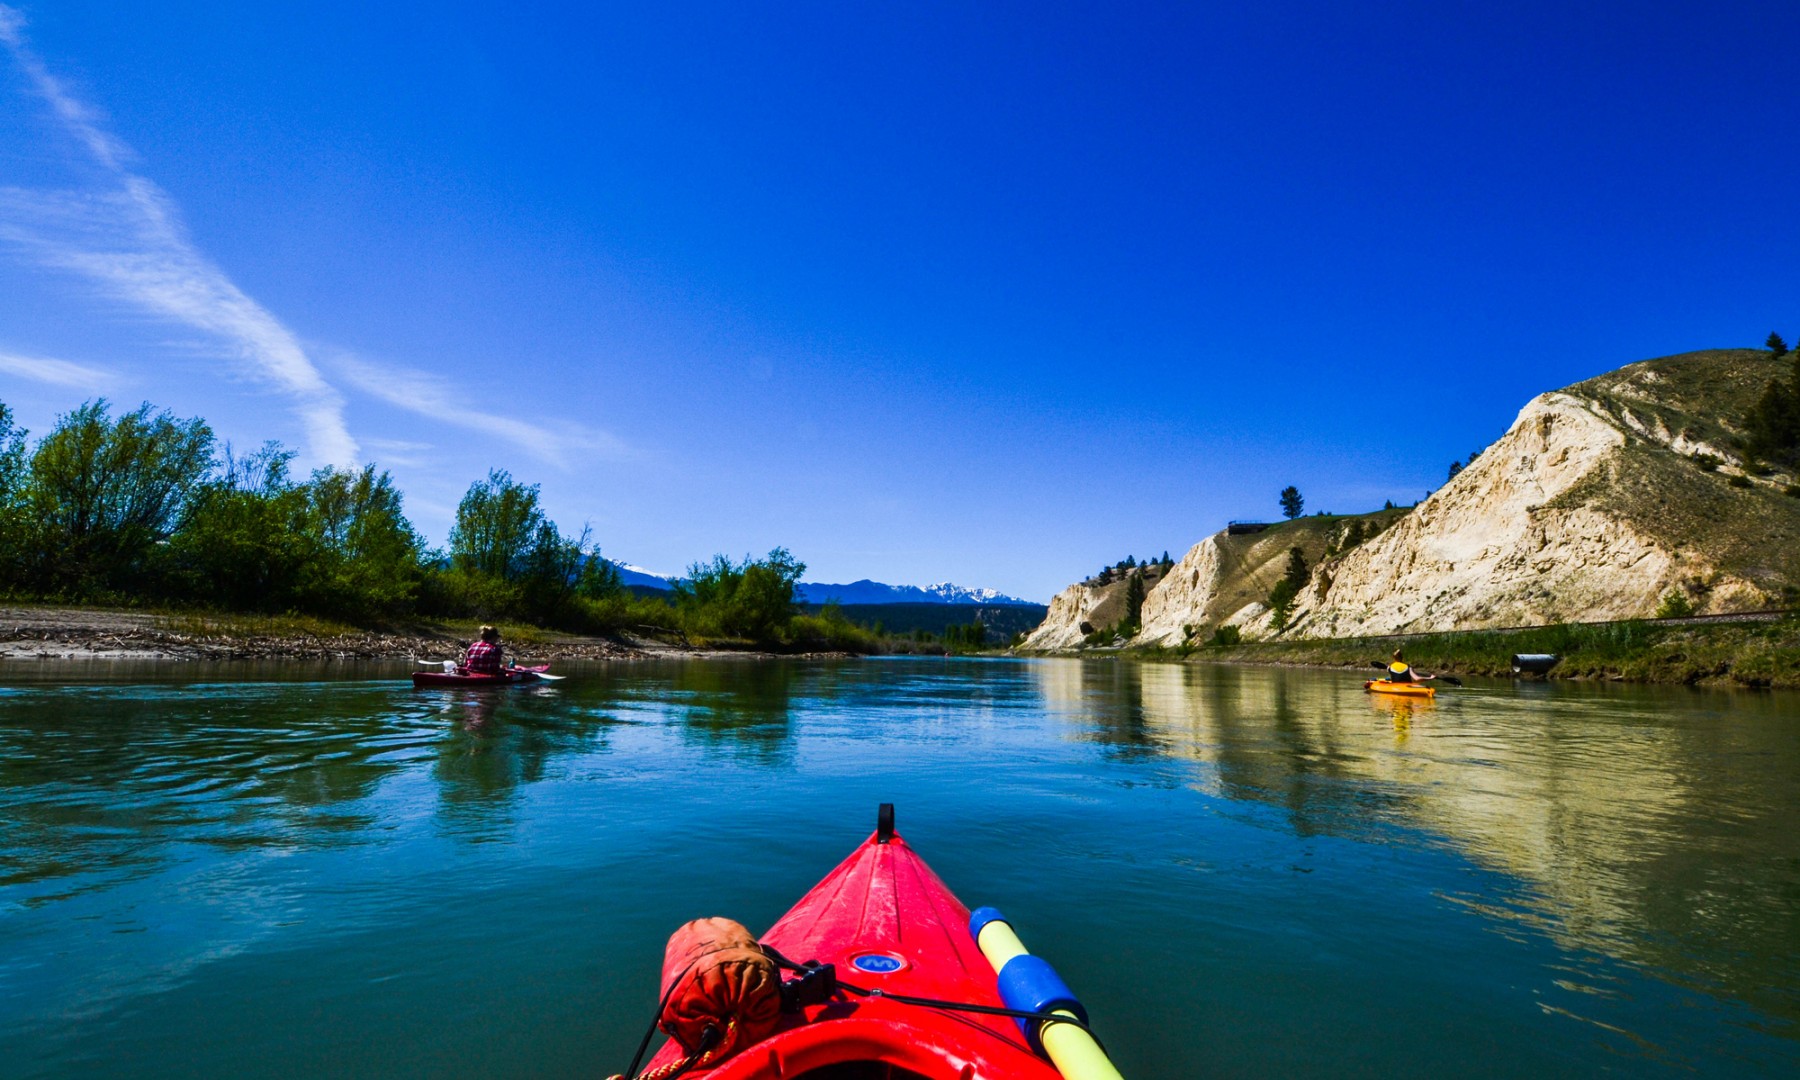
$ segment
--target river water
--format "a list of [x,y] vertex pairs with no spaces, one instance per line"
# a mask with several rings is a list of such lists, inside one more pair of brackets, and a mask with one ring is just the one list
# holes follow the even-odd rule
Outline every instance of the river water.
[[398,668],[10,664],[0,668],[0,1073],[10,1076],[601,1076],[624,1067],[652,1011],[665,936],[690,916],[721,913],[764,928],[870,832],[878,801],[897,802],[899,829],[969,905],[996,904],[1078,991],[1126,1077],[1544,1075],[1796,1076],[1800,1065],[1800,696],[1593,685],[1478,683],[1417,708],[1370,698],[1352,673],[1098,661],[896,659],[844,662],[708,661],[571,666],[566,682],[502,691],[412,691]]

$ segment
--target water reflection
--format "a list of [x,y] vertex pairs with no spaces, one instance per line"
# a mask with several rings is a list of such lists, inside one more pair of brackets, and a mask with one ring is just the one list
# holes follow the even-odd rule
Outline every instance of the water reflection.
[[1431,834],[1519,884],[1517,897],[1451,894],[1446,898],[1501,922],[1539,927],[1567,947],[1638,962],[1704,991],[1738,997],[1789,1024],[1800,1022],[1800,994],[1792,984],[1800,963],[1800,834],[1789,817],[1800,800],[1800,743],[1793,719],[1776,696],[1721,693],[1668,708],[1673,691],[1645,688],[1473,686],[1426,702],[1367,694],[1351,675],[1180,665],[1049,662],[1036,667],[1041,695],[1108,744],[1145,747],[1201,764],[1196,786],[1217,795],[1282,807],[1296,832],[1359,836],[1385,823]]
[[777,765],[790,759],[793,752],[791,713],[796,667],[786,662],[766,663],[693,663],[678,665],[672,678],[671,698],[683,704],[682,725],[688,741],[710,750],[729,753],[765,765]]
[[[1628,1000],[1675,992],[1685,1015],[1706,1015],[1666,1041],[1706,1063],[1708,1039],[1737,1048],[1734,1025],[1777,1029],[1786,1052],[1800,1009],[1800,734],[1791,697],[1503,684],[1444,692],[1433,702],[1385,699],[1348,674],[1121,662],[643,663],[573,668],[569,681],[492,691],[411,690],[401,670],[362,679],[65,682],[48,677],[0,687],[0,1052],[75,1028],[66,1018],[110,1015],[139,1039],[261,992],[271,1017],[289,1014],[300,994],[334,1024],[368,1016],[350,1044],[413,1018],[420,1041],[468,1028],[458,1061],[472,1062],[484,1033],[479,1024],[443,1025],[433,1006],[459,1008],[458,972],[509,982],[543,1009],[575,1003],[581,1023],[551,1022],[532,1038],[563,1039],[566,1061],[589,1061],[595,958],[639,950],[653,972],[671,913],[699,905],[754,919],[779,913],[836,852],[820,849],[844,808],[897,797],[943,873],[983,892],[1032,905],[1033,932],[1081,963],[1083,983],[1117,1024],[1135,1023],[1150,1060],[1187,1037],[1228,1038],[1198,987],[1227,987],[1243,1004],[1245,1044],[1316,1004],[1319,1025],[1371,1027],[1362,1021],[1372,980],[1413,1012],[1431,1011],[1436,955],[1393,957],[1381,934],[1405,938],[1415,952],[1450,943],[1490,1007],[1469,1006],[1461,1030],[1513,1030],[1517,1013],[1603,1003],[1590,1019],[1613,1025],[1596,1059],[1642,1041],[1634,1065],[1657,1055],[1656,1003],[1633,1010]],[[444,909],[521,912],[514,918],[445,925]],[[621,989],[617,1026],[635,1036],[641,1004]],[[338,957],[338,967],[292,976],[293,956]],[[407,990],[368,981],[373,957]],[[330,1023],[305,1029],[308,1045],[330,1039]],[[567,961],[560,980],[545,976],[545,957]],[[235,983],[217,965],[245,958]],[[171,1044],[166,1073],[192,1048]]]
[[[322,689],[303,711],[279,704],[284,695],[277,687],[236,687],[230,695],[209,695],[192,687],[56,688],[12,696],[12,716],[25,711],[31,722],[0,724],[0,821],[7,841],[0,848],[0,884],[45,883],[101,870],[121,870],[162,858],[158,837],[229,848],[279,847],[318,830],[330,833],[364,826],[367,815],[337,809],[367,797],[400,764],[395,755],[414,740],[391,724],[371,699],[383,692],[353,685]],[[100,879],[81,882],[82,889],[103,883]],[[27,902],[58,894],[30,894]]]

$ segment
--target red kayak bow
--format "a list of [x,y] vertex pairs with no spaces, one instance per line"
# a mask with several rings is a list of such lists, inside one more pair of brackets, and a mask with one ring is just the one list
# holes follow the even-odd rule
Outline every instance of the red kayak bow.
[[[972,914],[892,827],[892,808],[884,804],[880,828],[784,915],[761,939],[763,950],[803,976],[783,987],[784,1010],[771,1033],[739,1050],[735,1030],[713,1045],[732,1055],[719,1062],[701,1053],[684,1071],[690,1052],[673,1039],[662,1047],[639,1078],[705,1077],[709,1080],[769,1080],[880,1077],[884,1080],[1058,1080],[1065,1075],[1039,1052],[1046,1041],[1085,1040],[1103,1068],[1072,1068],[1068,1077],[1118,1077],[1083,1025],[1015,1019],[1006,1009],[1074,1017],[1081,1008],[1044,962],[1027,954],[992,908]],[[996,937],[1004,937],[1015,949],[998,980],[991,958]],[[664,1020],[681,1009],[681,976],[665,987]],[[682,929],[672,946],[689,941],[698,922]],[[932,999],[932,1005],[897,998]]]

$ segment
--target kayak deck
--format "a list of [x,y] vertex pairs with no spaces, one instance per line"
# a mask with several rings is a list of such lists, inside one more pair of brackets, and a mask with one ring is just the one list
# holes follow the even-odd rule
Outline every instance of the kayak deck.
[[442,686],[455,686],[472,687],[505,685],[539,681],[537,676],[548,671],[550,664],[514,667],[499,675],[452,673],[440,671],[421,671],[412,673],[413,687]]
[[[882,992],[1001,1007],[994,971],[968,931],[969,911],[901,836],[875,833],[797,903],[760,940],[794,961],[834,964],[841,981]],[[953,1012],[874,997],[840,996],[785,1017],[775,1033],[709,1070],[697,1069],[687,1075],[719,1080],[772,1080],[805,1076],[810,1080],[1060,1080],[1057,1069],[1030,1050],[1017,1023],[1010,1018]],[[650,1060],[649,1071],[680,1062],[684,1052],[671,1040]]]
[[1431,698],[1435,696],[1435,688],[1417,683],[1393,682],[1386,680],[1372,680],[1365,682],[1365,691],[1394,695]]

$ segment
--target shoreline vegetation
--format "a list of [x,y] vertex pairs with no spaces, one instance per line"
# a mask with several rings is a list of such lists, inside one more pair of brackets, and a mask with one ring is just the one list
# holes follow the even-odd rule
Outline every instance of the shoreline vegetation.
[[[1503,630],[1474,630],[1356,638],[1239,642],[1175,648],[1125,648],[1105,651],[1104,655],[1140,660],[1339,668],[1364,671],[1399,647],[1413,666],[1432,673],[1510,677],[1513,654],[1548,653],[1560,657],[1547,678],[1763,689],[1800,689],[1800,613],[1790,613],[1761,621],[1701,622],[1632,621],[1594,624],[1562,624]],[[1097,655],[1092,649],[1038,655]]]
[[[1800,612],[1761,621],[1694,623],[1629,622],[1432,633],[1393,637],[1249,642],[1170,649],[1122,649],[1037,652],[1001,649],[976,641],[885,637],[848,621],[831,633],[856,645],[852,648],[759,647],[749,640],[683,641],[653,627],[610,636],[586,635],[521,625],[506,628],[511,654],[533,660],[626,660],[673,656],[697,658],[830,657],[893,655],[1057,656],[1163,662],[1315,667],[1364,672],[1397,647],[1421,670],[1446,674],[1509,677],[1514,653],[1552,653],[1560,659],[1547,678],[1756,689],[1800,689]],[[0,660],[412,660],[433,663],[458,656],[467,633],[459,624],[420,622],[397,627],[365,628],[303,616],[12,605],[0,606]]]
[[0,605],[61,615],[0,624],[0,655],[37,655],[61,635],[80,653],[257,656],[407,656],[460,643],[481,623],[500,624],[510,641],[538,644],[566,655],[621,655],[653,648],[791,653],[904,651],[933,644],[933,634],[900,640],[854,624],[833,604],[809,613],[795,593],[805,565],[780,546],[761,558],[716,556],[693,564],[667,597],[646,597],[628,589],[587,528],[566,532],[543,510],[539,487],[493,469],[462,496],[445,547],[430,547],[404,514],[404,496],[376,465],[319,468],[303,478],[292,473],[295,454],[273,442],[239,454],[198,417],[181,418],[146,403],[117,416],[103,398],[61,415],[47,434],[33,442],[0,402]]
[[[0,403],[0,658],[335,659],[443,660],[458,654],[477,623],[501,624],[513,655],[538,659],[619,659],[651,655],[992,654],[1004,647],[981,621],[903,634],[852,621],[836,603],[809,611],[795,591],[806,565],[778,546],[762,558],[717,556],[692,565],[666,598],[628,590],[587,529],[567,534],[542,510],[538,488],[497,470],[469,485],[444,548],[429,547],[403,514],[403,495],[377,466],[318,469],[302,480],[289,474],[294,454],[271,442],[244,456],[219,443],[204,421],[141,407],[116,417],[103,399],[61,416],[48,434],[31,444]],[[1173,649],[1084,650],[1083,655],[1363,668],[1403,642],[1410,660],[1427,671],[1507,675],[1512,653],[1547,651],[1563,658],[1551,677],[1800,689],[1800,619],[1789,616],[1767,624],[1669,625],[1641,622],[1426,634],[1403,638],[1194,643]]]

